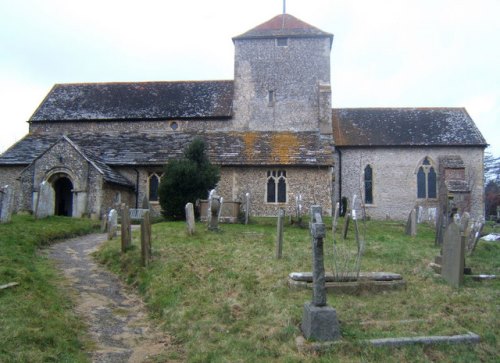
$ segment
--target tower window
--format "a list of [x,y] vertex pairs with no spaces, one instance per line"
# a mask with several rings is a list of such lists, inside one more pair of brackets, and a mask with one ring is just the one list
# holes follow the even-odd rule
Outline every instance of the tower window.
[[284,47],[288,46],[288,38],[277,38],[276,41],[276,45],[280,47]]
[[276,92],[273,90],[269,90],[268,93],[268,105],[270,106],[274,106],[276,99]]

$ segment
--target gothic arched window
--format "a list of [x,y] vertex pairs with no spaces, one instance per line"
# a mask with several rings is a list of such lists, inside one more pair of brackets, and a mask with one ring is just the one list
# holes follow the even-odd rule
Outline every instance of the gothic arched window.
[[150,173],[148,177],[148,187],[149,201],[159,201],[159,186],[161,181],[162,173]]
[[417,175],[417,198],[422,199],[426,199],[437,198],[437,175],[434,167],[430,161],[428,157],[425,157],[422,163],[418,168]]
[[266,196],[267,203],[285,203],[287,194],[286,175],[286,170],[268,170],[267,173],[267,198]]

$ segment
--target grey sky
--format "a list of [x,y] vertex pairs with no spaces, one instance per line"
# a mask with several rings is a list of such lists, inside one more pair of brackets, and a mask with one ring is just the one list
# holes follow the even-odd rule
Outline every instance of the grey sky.
[[[230,38],[246,31],[282,12],[282,0],[186,0],[182,1],[164,0],[119,1],[115,0],[0,0],[0,153],[29,131],[26,122],[55,83],[172,80],[233,79],[233,45]],[[500,20],[500,0],[287,0],[287,12],[335,36],[332,51],[333,107],[466,107],[485,137],[495,155],[500,156]]]

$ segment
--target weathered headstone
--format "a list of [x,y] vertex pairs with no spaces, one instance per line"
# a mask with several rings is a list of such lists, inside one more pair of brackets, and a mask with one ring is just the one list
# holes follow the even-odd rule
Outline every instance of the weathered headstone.
[[194,207],[192,203],[187,203],[185,207],[186,222],[187,226],[187,231],[188,235],[193,235],[195,232],[195,222]]
[[470,255],[473,253],[481,236],[481,233],[485,223],[484,217],[480,216],[475,222],[471,224],[471,226],[470,230],[466,236],[466,246],[467,254]]
[[424,212],[424,208],[422,206],[418,206],[417,211],[417,224],[419,224],[423,222],[424,216],[423,218]]
[[277,225],[277,231],[276,248],[275,258],[279,259],[282,257],[283,235],[284,231],[284,227],[285,211],[283,208],[279,208],[278,214]]
[[312,238],[313,264],[313,294],[312,301],[304,305],[303,317],[301,327],[305,338],[317,341],[332,341],[340,338],[340,329],[336,314],[336,310],[327,305],[326,297],[325,280],[323,241],[326,234],[326,229],[321,216],[322,211],[320,206],[316,205],[311,207],[310,227],[310,231]]
[[128,205],[122,204],[121,213],[121,249],[122,253],[126,252],[131,245],[131,232],[130,213]]
[[332,232],[333,236],[335,236],[337,228],[339,213],[339,209],[340,205],[338,201],[335,205],[334,214],[333,213],[332,224]]
[[297,224],[300,226],[302,223],[302,195],[300,194],[299,193],[296,197],[296,216]]
[[415,208],[413,209],[412,209],[409,215],[406,227],[406,234],[415,237],[417,233],[417,213]]
[[443,240],[442,265],[441,272],[444,279],[453,287],[458,287],[463,284],[464,266],[464,240],[461,234],[460,227],[457,222],[460,222],[457,220],[449,224],[445,232]]
[[151,257],[151,235],[152,233],[150,219],[150,212],[148,211],[144,213],[143,218],[141,222],[141,260],[143,266],[147,266]]
[[245,224],[246,226],[249,222],[250,210],[250,193],[247,192],[245,195]]
[[150,205],[149,198],[145,195],[142,201],[142,209],[148,209],[148,210],[150,209]]
[[432,208],[428,208],[427,211],[428,216],[428,220],[431,224],[435,226],[436,224],[437,208],[433,207]]
[[469,227],[470,215],[468,212],[464,212],[461,218],[460,223],[460,229],[463,234],[466,234],[466,232]]
[[43,181],[40,185],[36,204],[35,217],[38,219],[42,219],[54,214],[54,191],[51,185],[47,181]]
[[214,189],[209,192],[208,207],[207,217],[208,219],[208,229],[212,231],[218,231],[219,229],[218,224],[223,202],[223,198],[217,195],[215,189]]
[[107,237],[109,241],[117,235],[118,213],[115,209],[111,209],[107,216]]
[[14,192],[12,186],[7,185],[0,189],[0,223],[7,223],[11,221],[13,208],[14,204]]

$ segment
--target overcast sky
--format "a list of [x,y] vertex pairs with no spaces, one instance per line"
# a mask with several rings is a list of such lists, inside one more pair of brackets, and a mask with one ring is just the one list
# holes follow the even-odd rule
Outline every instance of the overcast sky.
[[[28,132],[27,121],[55,83],[91,82],[199,80],[233,79],[233,45],[231,39],[281,13],[284,7],[281,0],[21,0],[0,0],[0,153]],[[500,0],[287,0],[287,13],[334,35],[332,54],[332,81],[333,107],[465,107],[491,146],[490,151],[500,157]]]

